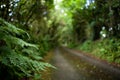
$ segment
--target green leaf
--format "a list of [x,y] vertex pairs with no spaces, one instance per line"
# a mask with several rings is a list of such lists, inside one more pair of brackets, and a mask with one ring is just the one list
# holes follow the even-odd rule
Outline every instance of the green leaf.
[[38,45],[31,44],[26,42],[21,39],[11,36],[6,35],[4,39],[6,42],[6,43],[10,44],[11,42],[11,46],[13,44],[23,47],[27,46],[28,47],[33,47],[37,49],[39,49],[38,46]]
[[27,32],[21,29],[16,27],[13,25],[0,18],[0,24],[2,24],[3,28],[2,26],[3,29],[13,33],[19,34],[20,35],[24,33],[29,34]]

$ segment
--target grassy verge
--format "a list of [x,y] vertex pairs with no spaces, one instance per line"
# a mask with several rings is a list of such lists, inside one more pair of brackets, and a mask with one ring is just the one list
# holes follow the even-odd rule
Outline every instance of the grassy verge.
[[101,59],[109,61],[107,62],[111,62],[115,63],[120,64],[120,40],[116,39],[105,39],[103,40],[99,40],[94,42],[92,41],[87,41],[81,45],[80,45],[76,48],[86,52],[90,53],[100,58]]

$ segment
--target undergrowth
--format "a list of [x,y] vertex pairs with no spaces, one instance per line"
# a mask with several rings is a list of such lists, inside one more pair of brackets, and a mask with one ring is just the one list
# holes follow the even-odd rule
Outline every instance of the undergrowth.
[[36,80],[36,76],[40,78],[41,74],[40,71],[41,73],[41,71],[46,69],[46,67],[53,67],[53,66],[49,64],[42,61],[42,57],[40,56],[41,52],[39,49],[39,46],[34,44],[29,43],[25,41],[27,37],[28,38],[29,38],[29,34],[25,31],[11,24],[0,18],[0,76],[1,80],[19,80],[31,77],[33,79],[31,80]]
[[77,47],[78,49],[91,53],[96,56],[102,59],[109,61],[109,62],[120,63],[120,40],[118,39],[112,38],[108,38],[110,39],[106,39],[95,41],[96,42],[91,41],[87,41],[81,45]]

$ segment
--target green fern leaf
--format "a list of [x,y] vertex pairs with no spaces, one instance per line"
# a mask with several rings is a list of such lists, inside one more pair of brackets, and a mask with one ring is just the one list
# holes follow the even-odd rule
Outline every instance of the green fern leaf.
[[25,32],[25,31],[19,28],[18,28],[11,24],[0,18],[0,24],[3,24],[1,25],[5,27],[2,27],[3,29],[9,31],[20,35],[27,32]]
[[31,44],[26,42],[21,39],[11,36],[6,35],[4,38],[4,41],[5,39],[6,43],[11,44],[9,43],[13,44],[23,47],[27,46],[28,47],[33,47],[37,49],[38,49],[38,45]]

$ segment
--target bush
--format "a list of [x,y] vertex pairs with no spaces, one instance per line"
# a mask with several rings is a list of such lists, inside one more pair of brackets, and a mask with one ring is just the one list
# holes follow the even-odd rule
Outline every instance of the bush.
[[36,74],[39,74],[40,76],[40,71],[43,70],[45,70],[46,67],[53,67],[53,66],[47,63],[43,62],[42,61],[42,57],[40,55],[39,46],[34,44],[29,43],[24,40],[23,39],[23,38],[27,38],[28,33],[25,31],[19,28],[18,28],[11,24],[7,22],[2,19],[0,19],[0,78],[5,80],[18,80],[25,77],[32,77],[34,78]]
[[79,48],[82,50],[86,51],[87,52],[91,52],[94,46],[93,47],[93,42],[89,40],[85,42],[78,47]]
[[78,47],[79,49],[84,51],[89,52],[95,55],[96,56],[106,60],[110,62],[120,63],[120,40],[115,38],[107,38],[107,39],[95,41],[87,41]]

